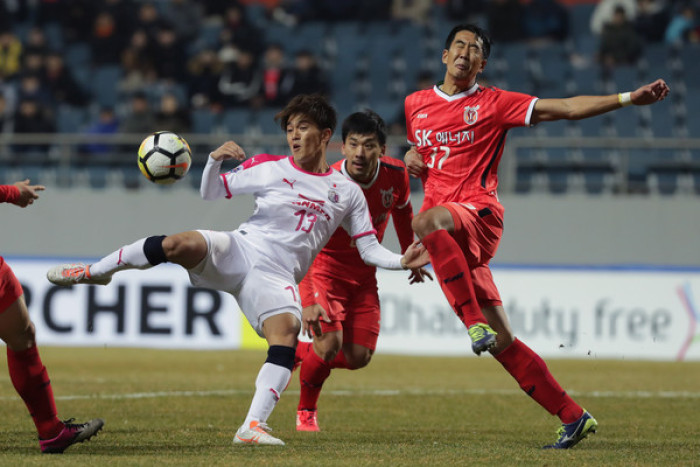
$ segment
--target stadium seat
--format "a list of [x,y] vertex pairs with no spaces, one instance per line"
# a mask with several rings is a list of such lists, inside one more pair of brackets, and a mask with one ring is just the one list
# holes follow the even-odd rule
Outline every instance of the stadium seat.
[[192,129],[194,133],[205,134],[213,133],[218,129],[219,123],[219,115],[215,114],[208,109],[194,109],[191,114],[192,116]]
[[88,110],[63,104],[58,107],[56,114],[57,130],[61,133],[77,133],[81,131],[88,121],[89,119]]
[[95,69],[93,73],[93,85],[92,90],[97,102],[100,107],[108,107],[115,108],[119,100],[117,83],[121,80],[123,72],[122,66],[114,65],[104,65]]
[[237,135],[244,134],[251,122],[251,114],[249,110],[245,108],[239,109],[231,109],[224,111],[222,118],[222,123],[224,131],[230,134]]

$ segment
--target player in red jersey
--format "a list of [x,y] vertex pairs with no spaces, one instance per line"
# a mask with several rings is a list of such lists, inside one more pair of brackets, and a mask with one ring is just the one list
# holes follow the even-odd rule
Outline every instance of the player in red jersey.
[[405,102],[408,139],[414,147],[406,154],[405,161],[411,175],[422,177],[425,193],[424,205],[414,219],[413,228],[427,250],[442,288],[455,312],[468,328],[475,354],[488,349],[519,384],[526,393],[553,415],[558,415],[563,423],[555,443],[546,447],[563,449],[571,447],[596,430],[597,423],[594,418],[571,399],[552,376],[541,358],[513,335],[488,264],[495,253],[501,238],[503,226],[503,208],[497,197],[497,170],[508,129],[562,119],[576,120],[595,116],[629,105],[649,105],[663,100],[670,92],[666,83],[659,79],[632,92],[603,96],[580,96],[563,99],[546,99],[479,85],[476,79],[486,66],[491,46],[487,33],[474,25],[458,25],[448,35],[442,55],[446,70],[443,82],[428,90],[419,91],[408,96]]
[[[70,421],[60,421],[57,417],[57,413],[52,389],[47,371],[42,362],[37,348],[34,324],[30,320],[21,285],[4,259],[0,255],[0,338],[6,343],[9,375],[14,387],[27,406],[36,427],[39,437],[40,448],[43,453],[60,453],[73,444],[87,440],[97,433],[103,426],[103,420],[95,419],[83,424],[75,424]],[[24,208],[31,204],[39,197],[38,192],[45,189],[40,185],[30,185],[28,179],[11,185],[0,185],[0,202],[11,203]]]
[[[295,427],[300,431],[318,431],[317,404],[323,384],[333,368],[360,369],[368,364],[376,347],[380,326],[380,304],[377,290],[376,267],[364,264],[352,239],[343,229],[338,229],[316,258],[311,269],[299,286],[304,309],[317,317],[320,313],[330,319],[321,322],[322,334],[314,335],[313,343],[299,342],[296,352],[297,362],[303,361],[300,372],[300,399]],[[377,238],[381,242],[391,216],[403,252],[414,241],[411,223],[413,216],[408,175],[404,162],[385,156],[386,144],[386,126],[381,117],[371,110],[353,113],[342,124],[342,152],[345,158],[332,166],[360,186],[367,201]],[[423,275],[431,276],[422,269],[415,269],[409,278],[411,282],[423,282]]]

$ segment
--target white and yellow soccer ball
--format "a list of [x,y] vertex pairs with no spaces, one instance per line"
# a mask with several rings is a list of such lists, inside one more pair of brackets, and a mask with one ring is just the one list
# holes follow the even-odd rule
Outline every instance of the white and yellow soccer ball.
[[164,185],[173,183],[184,177],[190,169],[192,163],[190,146],[181,136],[169,131],[158,131],[145,138],[138,149],[138,167],[145,177],[151,182]]

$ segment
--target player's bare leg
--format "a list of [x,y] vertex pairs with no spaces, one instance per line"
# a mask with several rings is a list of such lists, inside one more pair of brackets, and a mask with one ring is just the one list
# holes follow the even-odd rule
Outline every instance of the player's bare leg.
[[472,342],[472,350],[478,355],[483,351],[491,349],[496,343],[495,331],[489,327],[476,299],[469,266],[462,250],[452,236],[455,230],[455,222],[450,211],[442,206],[437,206],[415,216],[412,223],[413,230],[418,236],[430,255],[431,262],[441,287],[448,301],[457,315],[467,328]]
[[95,419],[83,424],[74,424],[60,421],[57,416],[53,393],[48,373],[40,358],[36,344],[34,326],[30,319],[23,296],[21,296],[0,314],[0,337],[7,345],[8,370],[14,387],[27,406],[39,434],[40,448],[43,453],[61,453],[71,445],[90,439],[102,428],[104,421],[100,419]]
[[283,441],[270,435],[270,429],[266,423],[281,395],[288,384],[294,363],[294,356],[297,338],[301,328],[301,323],[293,313],[289,312],[275,315],[266,319],[263,323],[263,332],[269,345],[267,360],[263,365],[256,380],[256,389],[249,411],[243,424],[238,430],[233,440],[234,444],[245,445],[284,445]]
[[490,325],[497,333],[497,340],[496,347],[490,351],[494,356],[514,378],[526,393],[550,413],[559,417],[563,424],[558,433],[558,440],[547,448],[571,448],[590,433],[595,433],[597,426],[596,420],[568,396],[551,374],[543,360],[533,351],[513,335],[508,318],[502,306],[486,306],[482,310]]
[[111,281],[112,275],[119,271],[131,269],[147,269],[163,262],[168,262],[180,265],[187,269],[191,269],[201,262],[207,254],[208,245],[202,234],[196,231],[189,231],[168,236],[153,236],[140,239],[109,254],[93,264],[89,265],[79,263],[59,265],[49,270],[47,274],[48,280],[56,285],[67,286],[75,284],[89,284],[106,285]]

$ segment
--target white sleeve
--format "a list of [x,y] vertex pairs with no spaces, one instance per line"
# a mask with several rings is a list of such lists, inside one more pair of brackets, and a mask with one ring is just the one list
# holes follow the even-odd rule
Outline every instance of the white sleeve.
[[396,270],[403,270],[401,263],[402,255],[394,253],[382,246],[378,241],[376,235],[366,235],[355,239],[357,249],[363,261],[367,264],[385,269]]
[[213,200],[225,197],[231,197],[227,192],[224,181],[222,179],[220,171],[223,161],[218,161],[209,156],[203,171],[200,189],[200,193],[203,199],[208,200]]

